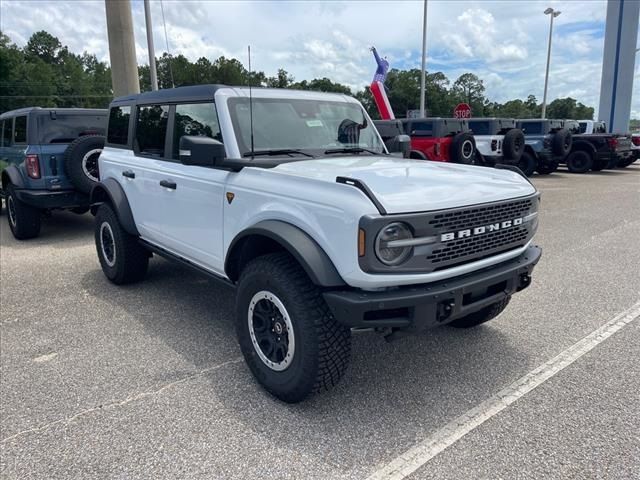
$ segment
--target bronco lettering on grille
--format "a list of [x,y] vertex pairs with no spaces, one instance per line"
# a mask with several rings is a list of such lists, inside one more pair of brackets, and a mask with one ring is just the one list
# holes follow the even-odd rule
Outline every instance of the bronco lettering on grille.
[[447,242],[453,240],[492,232],[520,225],[522,225],[524,219],[521,217],[512,220],[508,220],[483,226],[475,227],[471,229],[467,229],[441,234],[440,238],[441,242]]

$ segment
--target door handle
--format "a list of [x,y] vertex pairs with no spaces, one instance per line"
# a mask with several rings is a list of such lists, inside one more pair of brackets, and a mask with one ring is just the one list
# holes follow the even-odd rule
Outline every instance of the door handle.
[[122,174],[123,176],[128,178],[133,179],[135,178],[135,174],[133,171],[129,170],[125,171],[123,171]]
[[161,186],[167,188],[176,190],[175,189],[177,188],[177,184],[175,182],[168,180],[162,180],[159,182]]

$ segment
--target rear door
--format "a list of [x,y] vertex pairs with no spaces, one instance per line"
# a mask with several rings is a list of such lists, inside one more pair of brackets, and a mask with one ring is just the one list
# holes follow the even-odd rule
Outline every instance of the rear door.
[[135,107],[130,105],[118,105],[110,107],[106,142],[105,148],[99,158],[100,179],[103,181],[108,178],[113,178],[122,186],[129,203],[136,225],[140,225],[144,217],[144,209],[145,197],[143,189],[144,165],[141,158],[135,156],[133,150],[133,136],[132,132],[133,124],[131,119]]
[[[213,168],[180,164],[178,152],[180,137],[184,135],[203,135],[222,141],[214,102],[158,106],[160,105],[140,107],[136,131],[136,137],[145,166],[144,180],[145,200],[143,226],[145,238],[162,247],[216,273],[223,273],[222,245],[223,205],[225,186],[229,172]],[[160,118],[166,113],[168,118],[166,123]]]

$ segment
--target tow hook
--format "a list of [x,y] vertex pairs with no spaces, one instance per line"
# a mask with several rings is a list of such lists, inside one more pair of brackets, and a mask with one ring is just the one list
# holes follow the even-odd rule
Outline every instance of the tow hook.
[[520,291],[526,288],[530,285],[531,281],[531,276],[525,273],[520,276],[520,282],[518,287],[518,291]]
[[436,320],[439,322],[443,322],[447,320],[451,315],[455,306],[455,300],[448,300],[439,303],[437,307]]

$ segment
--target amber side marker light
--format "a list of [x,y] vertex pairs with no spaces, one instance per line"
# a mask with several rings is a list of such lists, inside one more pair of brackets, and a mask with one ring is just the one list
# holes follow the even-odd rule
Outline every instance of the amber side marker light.
[[365,232],[363,229],[359,229],[358,242],[358,251],[359,257],[363,257],[365,254],[365,241],[366,237],[365,236]]

